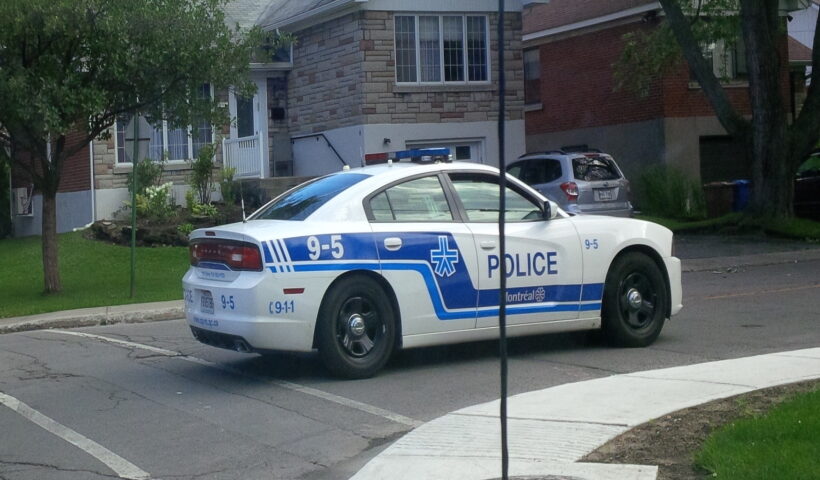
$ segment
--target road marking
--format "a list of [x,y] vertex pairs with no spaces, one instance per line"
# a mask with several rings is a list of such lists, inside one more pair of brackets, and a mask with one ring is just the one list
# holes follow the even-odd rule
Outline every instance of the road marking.
[[200,358],[173,351],[151,346],[88,333],[52,329],[43,331],[54,333],[88,338],[127,347],[145,350],[161,355],[186,361],[257,381],[263,382],[335,403],[350,408],[390,420],[390,421],[415,428],[425,423],[406,416],[371,405],[310,387],[290,382],[278,380],[272,380],[242,371]]
[[120,478],[132,480],[150,480],[150,475],[133,464],[90,439],[48,417],[12,396],[0,392],[0,403],[51,433],[76,446],[103,463],[115,472]]
[[777,289],[767,289],[750,292],[746,292],[729,294],[709,296],[703,297],[707,300],[721,299],[741,297],[762,295],[763,294],[768,294],[788,292],[820,288],[820,284],[816,285],[812,285],[795,287],[788,287]]

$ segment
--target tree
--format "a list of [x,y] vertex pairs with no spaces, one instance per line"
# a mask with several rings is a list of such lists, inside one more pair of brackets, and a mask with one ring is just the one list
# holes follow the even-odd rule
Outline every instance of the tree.
[[[658,74],[683,57],[726,131],[741,145],[752,170],[751,213],[766,216],[792,216],[793,181],[797,168],[820,140],[820,82],[811,82],[801,112],[789,123],[789,107],[782,82],[782,72],[788,61],[785,56],[786,20],[778,0],[659,0],[665,14],[665,21],[649,35],[631,35],[619,65],[620,83],[646,88],[646,75]],[[752,117],[748,120],[734,108],[712,64],[705,58],[702,46],[719,39],[732,44],[742,39],[745,49],[745,59],[748,72],[749,95]],[[814,48],[812,60],[813,72],[820,72],[820,49]],[[820,28],[815,27],[815,45],[819,45]],[[650,47],[647,54],[638,53],[644,47]],[[644,74],[632,76],[639,68]]]
[[[247,93],[252,87],[246,76],[254,47],[259,41],[259,31],[242,32],[226,25],[222,7],[227,0],[3,0],[0,4],[0,148],[14,146],[14,151],[26,154],[13,156],[12,161],[27,174],[43,197],[42,220],[42,244],[45,292],[50,293],[61,290],[58,262],[56,227],[56,197],[65,160],[97,137],[105,137],[118,116],[139,111],[153,121],[163,119],[175,126],[182,126],[205,120],[215,124],[227,122],[225,108],[213,99],[196,94],[206,82],[221,90],[232,85]],[[76,144],[65,141],[67,132],[82,132],[83,140]]]

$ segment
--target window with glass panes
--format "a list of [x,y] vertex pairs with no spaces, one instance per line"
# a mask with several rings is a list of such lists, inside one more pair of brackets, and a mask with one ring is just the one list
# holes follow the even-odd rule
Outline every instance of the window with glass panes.
[[488,38],[487,17],[466,15],[396,15],[395,21],[396,77],[398,83],[436,83],[457,82],[461,83],[489,81]]
[[[140,136],[146,135],[151,137],[148,152],[148,158],[154,161],[161,161],[166,153],[168,161],[180,161],[189,160],[196,157],[203,146],[213,141],[213,126],[206,121],[202,121],[188,127],[172,128],[166,121],[159,121],[154,124],[150,133],[141,132]],[[131,163],[133,153],[125,150],[125,128],[131,118],[131,114],[123,114],[116,120],[117,163]],[[212,92],[210,84],[204,84],[197,93],[202,97],[212,97]]]

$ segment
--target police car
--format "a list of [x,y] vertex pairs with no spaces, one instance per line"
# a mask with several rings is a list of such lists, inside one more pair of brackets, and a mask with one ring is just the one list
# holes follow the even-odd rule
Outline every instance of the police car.
[[[456,162],[389,162],[341,171],[304,183],[269,202],[243,222],[193,231],[190,238],[190,267],[183,279],[186,318],[196,339],[208,345],[246,352],[286,351],[305,352],[318,349],[321,360],[332,373],[353,379],[374,375],[397,349],[490,339],[499,335],[500,278],[507,277],[506,309],[509,336],[601,328],[612,344],[630,347],[650,345],[658,336],[665,320],[681,309],[681,265],[672,252],[673,234],[658,224],[632,219],[597,216],[570,216],[525,184],[509,176],[506,194],[506,255],[500,256],[498,230],[499,171],[491,166]],[[437,152],[413,151],[393,156],[417,156]]]

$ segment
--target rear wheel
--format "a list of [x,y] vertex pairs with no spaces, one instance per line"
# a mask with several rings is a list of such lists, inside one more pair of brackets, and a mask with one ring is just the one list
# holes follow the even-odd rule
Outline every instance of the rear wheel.
[[649,345],[655,341],[662,329],[668,307],[668,293],[662,272],[653,260],[646,255],[638,252],[630,252],[616,258],[607,275],[604,292],[602,316],[603,330],[608,343],[618,346],[629,347],[640,347]]
[[374,280],[365,276],[357,276],[341,280],[331,288],[321,306],[317,326],[317,340],[320,356],[327,369],[336,375],[349,378],[365,378],[374,375],[388,360],[393,350],[396,332],[393,308],[384,289]]

